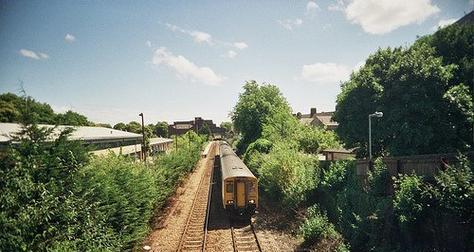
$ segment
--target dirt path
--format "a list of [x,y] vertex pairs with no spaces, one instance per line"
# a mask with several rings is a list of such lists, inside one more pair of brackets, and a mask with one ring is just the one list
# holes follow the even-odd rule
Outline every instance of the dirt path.
[[148,237],[143,243],[143,246],[150,246],[152,251],[176,251],[189,214],[197,190],[202,176],[207,169],[210,169],[213,163],[213,156],[211,152],[207,157],[200,160],[194,172],[190,174],[186,180],[177,190],[175,195],[166,209],[163,214],[163,218],[157,223]]

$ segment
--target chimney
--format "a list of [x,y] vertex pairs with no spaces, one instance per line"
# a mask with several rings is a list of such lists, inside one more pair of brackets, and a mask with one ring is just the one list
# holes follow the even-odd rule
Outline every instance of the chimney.
[[317,109],[315,108],[311,108],[310,111],[310,115],[311,119],[317,112]]

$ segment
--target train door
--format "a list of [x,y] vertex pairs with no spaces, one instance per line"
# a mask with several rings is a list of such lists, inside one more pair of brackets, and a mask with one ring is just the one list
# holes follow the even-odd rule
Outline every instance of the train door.
[[237,207],[245,207],[246,200],[245,197],[245,181],[235,181],[237,182],[236,189],[236,199]]

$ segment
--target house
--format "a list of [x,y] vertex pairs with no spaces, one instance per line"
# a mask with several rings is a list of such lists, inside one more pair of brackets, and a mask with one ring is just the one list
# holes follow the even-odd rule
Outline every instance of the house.
[[310,125],[325,128],[329,130],[335,130],[339,124],[331,119],[334,114],[334,112],[317,112],[316,108],[311,108],[309,114],[303,114],[299,112],[295,115],[299,120],[302,123],[306,125]]
[[205,120],[200,117],[195,117],[194,120],[186,121],[177,121],[173,123],[174,124],[168,126],[168,130],[170,135],[181,135],[187,133],[188,131],[203,132],[208,130],[212,135],[223,135],[225,131],[224,129],[217,126],[216,125],[212,120]]

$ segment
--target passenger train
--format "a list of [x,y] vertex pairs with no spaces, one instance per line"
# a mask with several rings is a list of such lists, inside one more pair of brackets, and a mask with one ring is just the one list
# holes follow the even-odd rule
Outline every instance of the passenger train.
[[220,167],[220,185],[222,193],[222,198],[223,206],[233,217],[250,218],[255,212],[258,207],[258,180],[227,143],[223,141],[219,141],[219,151],[215,160],[219,159]]

